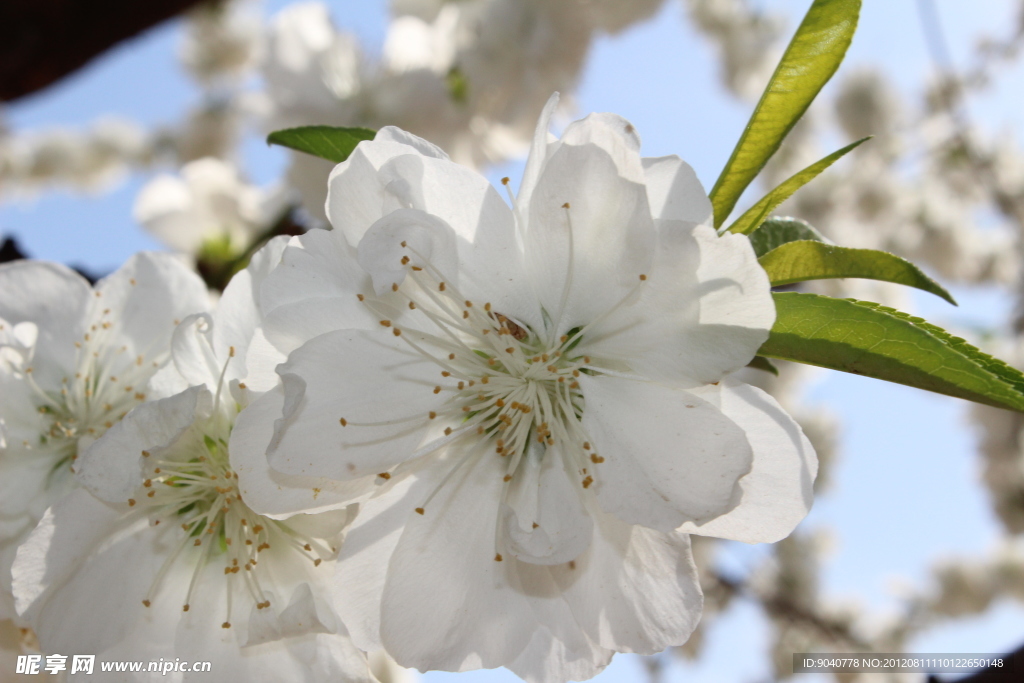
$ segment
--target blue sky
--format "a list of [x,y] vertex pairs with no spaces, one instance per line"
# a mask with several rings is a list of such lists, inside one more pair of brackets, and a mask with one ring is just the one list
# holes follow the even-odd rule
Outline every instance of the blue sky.
[[[960,555],[975,556],[991,548],[1000,534],[980,485],[978,457],[964,402],[849,375],[822,371],[807,394],[808,403],[825,405],[842,419],[842,451],[831,491],[819,499],[805,527],[832,529],[838,540],[824,567],[824,591],[837,598],[866,600],[875,609],[892,609],[896,604],[888,587],[896,576],[919,586],[935,559]],[[733,100],[718,86],[714,54],[683,19],[681,3],[670,0],[655,19],[613,38],[597,41],[577,96],[580,114],[610,110],[631,119],[643,137],[646,155],[679,154],[694,166],[705,185],[710,187],[749,115],[750,104]],[[176,64],[179,26],[171,22],[115,50],[56,87],[10,106],[3,114],[15,131],[60,125],[81,126],[101,115],[119,114],[146,124],[174,123],[200,96]],[[131,222],[131,204],[145,178],[133,177],[114,191],[91,197],[55,191],[30,202],[0,204],[0,232],[16,234],[26,249],[36,257],[83,265],[100,272],[113,269],[136,250],[160,248]],[[885,70],[905,93],[917,92],[932,70],[917,17],[917,1],[866,1],[861,26],[843,70],[874,64]],[[709,635],[708,656],[699,666],[673,664],[670,680],[705,681],[750,680],[766,676],[768,637],[755,607],[741,603],[717,623]],[[930,631],[913,643],[919,652],[995,652],[1024,643],[1024,608],[1004,604],[986,617]],[[936,0],[955,60],[962,64],[980,31],[998,35],[1011,24],[1013,1],[1000,0],[978,3]],[[999,326],[1013,303],[1007,295],[991,289],[952,288],[961,309],[914,294],[915,307],[940,324]],[[1001,75],[996,88],[973,104],[971,115],[997,129],[1023,130],[1019,68]],[[384,0],[331,3],[337,23],[356,32],[371,51],[381,44],[386,18]],[[284,157],[253,135],[244,146],[245,167],[253,178],[263,183],[279,176]],[[643,674],[639,662],[620,656],[601,680],[633,680]],[[807,5],[807,0],[759,0],[759,7],[789,12],[791,31]],[[728,552],[729,562],[750,563],[763,550],[738,546]],[[500,670],[464,675],[463,681],[516,680]],[[493,170],[492,177],[519,175],[520,163]],[[267,2],[272,11],[286,4],[281,0]],[[444,674],[430,674],[431,682],[449,678]]]

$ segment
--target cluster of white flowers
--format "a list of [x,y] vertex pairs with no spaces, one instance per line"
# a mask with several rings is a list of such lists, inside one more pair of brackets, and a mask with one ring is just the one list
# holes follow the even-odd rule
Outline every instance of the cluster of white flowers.
[[0,451],[2,518],[0,618],[35,632],[42,652],[91,652],[108,660],[185,658],[212,661],[220,681],[374,680],[365,652],[384,650],[402,666],[453,671],[504,666],[530,681],[580,680],[598,674],[617,652],[654,653],[685,642],[701,618],[702,592],[690,547],[690,534],[771,543],[786,537],[810,509],[818,460],[800,428],[770,396],[735,377],[766,338],[775,316],[768,282],[745,235],[719,235],[710,226],[711,204],[691,168],[676,157],[642,158],[634,126],[613,114],[592,115],[551,137],[552,97],[536,129],[520,191],[506,196],[433,145],[398,128],[386,127],[331,172],[326,212],[334,229],[274,239],[231,282],[214,307],[201,280],[172,255],[140,254],[93,289],[67,268],[25,261],[0,267]]
[[281,186],[264,189],[244,183],[233,166],[216,158],[208,157],[183,165],[179,176],[161,175],[150,181],[140,192],[135,202],[134,218],[142,227],[173,249],[189,254],[200,254],[213,251],[226,256],[237,256],[259,239],[287,208],[288,191]]

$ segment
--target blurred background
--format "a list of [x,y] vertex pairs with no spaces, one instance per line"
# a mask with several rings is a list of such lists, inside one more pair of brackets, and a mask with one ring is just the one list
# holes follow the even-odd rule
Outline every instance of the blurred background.
[[[268,131],[295,125],[401,126],[442,146],[457,160],[516,185],[539,110],[555,89],[564,95],[555,128],[595,110],[619,113],[638,127],[646,156],[678,154],[692,165],[707,189],[713,184],[809,0],[341,0],[329,2],[155,0],[151,2],[5,2],[0,13],[0,157],[0,235],[4,260],[25,256],[68,263],[93,278],[109,273],[138,249],[174,250],[193,261],[212,286],[222,285],[264,238],[321,226],[329,163],[265,145]],[[1002,653],[1024,645],[1024,416],[841,373],[784,365],[778,378],[753,369],[744,378],[771,391],[800,420],[822,459],[814,511],[789,539],[770,547],[696,539],[695,549],[707,600],[702,624],[688,644],[654,657],[617,656],[600,681],[771,681],[791,677],[793,652]],[[777,212],[807,220],[839,245],[885,249],[911,259],[948,288],[961,305],[955,308],[928,294],[873,282],[829,281],[810,291],[877,301],[914,313],[1021,367],[1024,363],[1024,291],[1021,266],[1024,241],[1024,155],[1018,138],[1024,130],[1024,3],[1018,0],[966,3],[954,0],[867,1],[848,58],[744,201],[746,206],[793,172],[857,138],[876,136],[797,194]],[[518,680],[501,670],[422,676],[432,683]],[[825,675],[798,674],[803,681],[833,680]],[[924,681],[921,673],[891,680]]]

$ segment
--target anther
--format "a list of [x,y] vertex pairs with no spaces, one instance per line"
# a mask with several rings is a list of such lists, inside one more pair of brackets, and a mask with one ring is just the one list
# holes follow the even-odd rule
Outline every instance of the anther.
[[442,292],[446,290],[446,283],[442,281],[442,282],[439,283],[439,291],[443,291]]
[[[384,472],[385,473],[380,473],[376,476],[385,480],[389,480],[391,477],[390,473]],[[308,550],[310,550],[310,547],[307,543],[306,548]]]
[[582,485],[585,489],[589,487],[593,482],[593,477],[588,475],[582,482]]
[[508,177],[504,177],[500,180],[502,184],[507,186],[509,184],[510,180],[510,178]]
[[390,327],[392,323],[391,322],[390,320],[382,320],[378,323],[382,326],[386,327]]
[[640,274],[639,277],[640,281],[646,281],[647,279],[647,275],[645,274]]
[[343,427],[347,426],[348,423],[346,419],[344,418],[340,418],[339,422],[342,427]]
[[495,556],[494,560],[497,562],[501,562],[503,559],[501,554],[499,553],[498,552]]
[[399,286],[397,283],[393,283],[391,288],[393,292],[397,292],[399,290]]
[[394,328],[393,331],[393,335],[397,337],[401,335],[401,330],[398,328]]
[[420,507],[416,507],[418,508],[415,508],[415,512],[421,515],[423,515],[426,513],[425,512],[424,508]]
[[361,302],[365,300],[365,298],[363,294],[357,294],[357,299]]

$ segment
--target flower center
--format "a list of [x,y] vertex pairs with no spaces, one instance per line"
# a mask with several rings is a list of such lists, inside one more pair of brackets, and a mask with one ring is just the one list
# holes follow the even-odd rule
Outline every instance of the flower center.
[[75,350],[74,375],[62,377],[59,388],[45,387],[38,383],[33,365],[24,366],[22,374],[36,396],[36,410],[43,418],[36,444],[24,438],[22,447],[44,452],[54,460],[54,470],[67,466],[73,471],[72,463],[77,457],[78,440],[84,436],[97,438],[146,398],[141,389],[160,361],[147,356],[148,350],[133,356],[126,345],[118,343],[110,308],[103,310],[79,340],[74,341]]
[[[530,444],[539,443],[544,450],[555,445],[576,466],[583,489],[595,481],[588,468],[605,460],[594,451],[580,421],[586,405],[577,379],[583,374],[598,374],[604,365],[577,351],[590,326],[576,327],[557,338],[549,339],[558,323],[545,318],[548,329],[539,331],[494,309],[490,303],[479,305],[461,294],[429,261],[403,240],[401,263],[407,273],[401,284],[396,283],[382,296],[356,295],[372,311],[381,316],[380,325],[438,367],[440,378],[432,390],[441,400],[426,420],[446,423],[443,436],[420,449],[412,457],[425,454],[462,437],[474,438],[485,448],[509,459],[504,481],[512,481]],[[397,304],[424,315],[435,327],[434,333],[420,329],[404,334],[399,324],[384,315]],[[598,319],[603,319],[632,298],[647,278],[641,274],[639,284]],[[340,418],[342,426],[371,425]],[[396,419],[389,423],[420,421],[420,416]]]
[[221,562],[226,583],[227,615],[222,628],[231,627],[232,596],[237,581],[259,610],[270,607],[270,600],[261,581],[268,575],[257,569],[261,554],[276,547],[300,553],[316,566],[336,553],[336,549],[302,533],[282,522],[254,513],[244,502],[238,488],[238,475],[231,469],[227,445],[233,420],[216,411],[205,424],[194,426],[187,435],[169,447],[142,452],[147,464],[147,477],[142,483],[139,497],[127,500],[130,506],[140,505],[145,508],[153,526],[166,522],[180,526],[183,533],[177,546],[159,570],[143,602],[148,608],[167,570],[178,560],[194,563],[193,575],[183,602],[183,611],[189,611],[194,592],[205,567],[211,562]]

